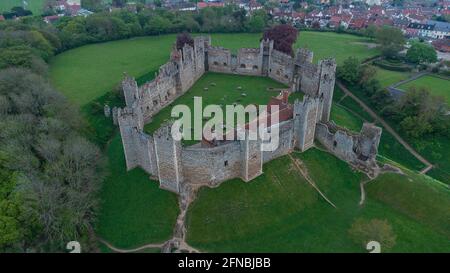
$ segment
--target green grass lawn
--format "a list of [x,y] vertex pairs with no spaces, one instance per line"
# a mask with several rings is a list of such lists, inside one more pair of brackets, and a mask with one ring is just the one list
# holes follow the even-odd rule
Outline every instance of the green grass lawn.
[[299,37],[295,45],[296,48],[300,47],[304,47],[308,48],[314,52],[314,61],[316,62],[321,59],[332,57],[336,58],[337,64],[342,64],[345,59],[351,56],[357,58],[361,61],[368,58],[373,57],[379,54],[379,50],[375,48],[369,48],[365,43],[373,43],[373,41],[367,40],[367,38],[346,34],[341,34],[330,32],[321,32],[301,31]]
[[[84,105],[117,87],[123,77],[123,71],[137,77],[147,75],[146,80],[151,79],[158,68],[168,60],[171,47],[175,40],[176,35],[164,35],[160,36],[143,37],[84,46],[60,54],[51,61],[50,74],[52,83],[71,100],[80,105]],[[313,32],[301,32],[295,47],[306,46],[314,51],[315,61],[328,57],[336,57],[339,64],[348,56],[356,56],[362,59],[376,55],[377,51],[373,49],[367,49],[365,45],[357,44],[366,40],[360,37],[344,34]],[[235,52],[242,47],[258,47],[261,34],[247,34],[211,34],[213,45],[219,45],[231,49]]]
[[[267,88],[286,88],[286,86],[271,79],[266,77],[245,76],[228,74],[212,73],[206,73],[182,96],[165,108],[152,118],[152,122],[145,126],[145,131],[150,133],[159,128],[164,121],[171,119],[171,111],[174,105],[186,105],[193,110],[193,96],[202,97],[203,106],[212,104],[223,105],[222,109],[225,111],[225,105],[231,105],[235,103],[243,105],[253,104],[260,105],[267,105],[270,98],[279,94],[279,91],[269,90]],[[294,97],[300,98],[302,95],[295,95]],[[238,90],[238,86],[243,89]],[[208,88],[207,92],[203,88]],[[241,95],[245,92],[245,96]]]
[[[34,16],[35,15],[39,15],[42,13],[43,7],[45,0],[25,0],[28,4],[28,6],[24,6],[24,8],[32,11]],[[7,11],[8,11],[12,8],[17,6],[22,7],[23,5],[23,0],[1,0],[0,3],[0,13]]]
[[[188,211],[188,229],[187,239],[190,244],[204,251],[221,252],[366,252],[363,247],[352,242],[347,231],[356,218],[373,219],[387,219],[392,226],[397,239],[393,252],[409,252],[420,251],[429,252],[438,251],[443,252],[448,251],[450,235],[448,227],[448,221],[438,218],[449,214],[443,210],[450,205],[450,193],[443,187],[429,189],[430,185],[420,185],[421,191],[415,193],[416,187],[409,187],[408,178],[397,180],[406,193],[399,192],[394,184],[386,183],[392,176],[379,178],[383,183],[382,192],[403,198],[398,203],[408,202],[408,211],[391,200],[386,200],[375,191],[369,191],[366,204],[362,207],[358,205],[360,197],[359,185],[362,175],[353,171],[347,164],[329,154],[313,149],[301,154],[293,154],[306,164],[310,175],[316,182],[318,186],[337,207],[333,208],[318,195],[293,166],[290,158],[286,156],[264,164],[264,174],[247,184],[237,179],[226,182],[216,189],[201,189],[197,198]],[[432,213],[424,218],[421,213],[441,205],[440,214]],[[432,191],[438,191],[439,199],[430,198]],[[430,209],[423,209],[422,205],[431,205]],[[416,178],[419,184],[423,176]]]
[[335,103],[332,106],[330,119],[339,125],[347,128],[353,131],[358,132],[361,130],[363,124],[363,120],[359,118],[341,106]]
[[171,238],[177,215],[179,211],[176,194],[160,189],[157,181],[150,180],[148,175],[142,169],[135,169],[129,172],[126,171],[125,160],[120,135],[116,134],[112,140],[107,150],[109,174],[103,185],[100,195],[101,199],[101,208],[96,231],[99,236],[115,246],[125,248],[131,248],[150,243],[159,243]]
[[385,88],[391,85],[406,79],[410,77],[412,73],[408,72],[402,72],[389,70],[378,67],[375,66],[376,72],[376,79],[378,79],[382,87]]
[[429,75],[424,76],[419,78],[413,81],[403,84],[398,87],[400,89],[407,90],[412,87],[421,88],[425,88],[431,92],[434,96],[441,96],[445,100],[448,105],[450,105],[450,80],[448,80],[441,78]]

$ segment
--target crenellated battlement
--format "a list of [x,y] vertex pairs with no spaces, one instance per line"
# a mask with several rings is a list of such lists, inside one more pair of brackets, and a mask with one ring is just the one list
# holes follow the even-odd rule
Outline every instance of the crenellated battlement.
[[[314,146],[314,140],[319,141],[340,158],[365,170],[373,169],[381,132],[381,128],[365,123],[360,133],[352,133],[329,122],[335,79],[336,64],[334,59],[320,60],[317,65],[313,63],[313,52],[307,49],[298,49],[294,57],[273,49],[273,41],[262,40],[259,48],[241,48],[235,56],[230,50],[222,47],[211,46],[211,38],[207,36],[194,37],[194,46],[186,45],[180,50],[173,48],[168,62],[161,66],[154,79],[138,87],[136,80],[125,74],[122,85],[127,107],[118,110],[117,114],[128,170],[139,166],[161,182],[159,187],[178,193],[184,184],[193,184],[214,187],[226,180],[238,177],[247,182],[262,174],[263,163],[289,153],[296,148],[303,152]],[[165,123],[152,135],[148,135],[143,132],[144,124],[151,122],[153,116],[188,90],[206,71],[246,75],[267,76],[290,87],[292,92],[305,92],[304,100],[284,105],[283,120],[269,126],[279,129],[279,145],[274,151],[262,151],[262,141],[249,139],[224,141],[208,146],[196,145],[183,147],[180,141],[173,140],[171,132],[172,123]],[[281,101],[282,94],[272,102]]]

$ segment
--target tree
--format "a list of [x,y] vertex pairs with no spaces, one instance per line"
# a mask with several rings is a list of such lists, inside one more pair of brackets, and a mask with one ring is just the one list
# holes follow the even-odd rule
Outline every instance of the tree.
[[145,32],[148,34],[160,34],[169,32],[170,28],[171,28],[171,24],[170,20],[165,17],[159,15],[155,15],[155,16],[150,17],[144,28]]
[[126,5],[127,1],[128,0],[112,0],[112,5],[115,7],[124,7]]
[[24,192],[18,188],[22,177],[18,172],[12,170],[7,167],[8,161],[8,157],[4,152],[0,151],[0,236],[0,251],[23,250],[23,241],[29,239],[34,236],[39,227],[36,211],[27,209],[27,208],[33,200],[24,198]]
[[380,243],[381,247],[381,251],[390,250],[395,245],[396,241],[396,237],[389,222],[386,220],[375,219],[367,220],[360,218],[358,218],[352,225],[348,232],[351,238],[356,244],[360,244],[365,248],[368,242],[372,241],[376,241]]
[[405,43],[405,39],[400,29],[393,27],[385,26],[378,29],[375,35],[377,41],[380,45],[381,53],[382,51],[383,56],[390,58],[396,57],[403,48]]
[[81,0],[81,7],[82,7],[88,10],[93,11],[99,11],[103,9],[104,5],[102,0]]
[[371,39],[374,39],[376,37],[377,27],[374,25],[369,25],[363,32],[363,34]]
[[360,71],[359,73],[360,67],[360,63],[358,59],[354,57],[349,57],[344,61],[343,65],[339,66],[337,70],[337,76],[343,80],[353,85],[358,83],[359,79]]
[[286,24],[280,24],[282,25],[277,25],[267,30],[263,34],[263,39],[272,40],[274,41],[274,49],[285,53],[293,56],[293,52],[292,45],[297,41],[298,31],[293,26]]
[[375,78],[377,71],[374,66],[368,65],[360,65],[358,70],[359,84],[361,85],[365,85]]
[[182,33],[177,35],[176,44],[177,49],[180,50],[184,47],[185,44],[187,44],[191,46],[192,47],[194,47],[194,39],[188,33],[184,32]]
[[429,63],[433,63],[437,61],[437,55],[435,49],[430,45],[424,43],[416,42],[411,45],[411,46],[408,50],[406,56],[406,57],[408,61],[416,64]]
[[[63,97],[50,86],[47,80],[24,69],[11,68],[0,71],[0,132],[0,203],[0,250],[21,251],[61,251],[69,240],[80,240],[84,244],[95,217],[97,208],[97,195],[102,175],[98,172],[99,150],[81,136],[81,121],[76,111]],[[9,155],[3,159],[1,155]]]
[[11,9],[12,13],[13,13],[18,17],[20,17],[32,15],[32,12],[30,10],[26,10],[22,7],[14,7]]
[[262,31],[265,26],[266,22],[265,21],[265,17],[261,15],[257,15],[255,14],[251,16],[249,20],[246,24],[246,27],[247,31],[252,32],[258,32]]
[[313,20],[311,27],[314,29],[320,29],[321,27],[320,22],[316,20],[314,22]]
[[404,132],[408,135],[414,138],[418,138],[431,133],[439,133],[445,135],[449,133],[449,120],[445,115],[449,108],[443,103],[444,99],[440,97],[434,96],[425,88],[416,88],[412,87],[401,98],[392,105],[384,110],[384,115],[391,115],[395,121],[397,121]]

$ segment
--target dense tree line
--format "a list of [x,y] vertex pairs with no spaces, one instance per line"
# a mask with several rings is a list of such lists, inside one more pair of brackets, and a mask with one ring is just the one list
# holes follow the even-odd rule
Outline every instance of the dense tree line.
[[62,251],[66,243],[73,240],[83,241],[85,246],[90,242],[89,236],[96,211],[96,195],[102,175],[97,172],[97,164],[100,154],[98,149],[80,134],[82,123],[75,108],[70,105],[62,95],[54,90],[43,77],[22,68],[9,68],[0,71],[0,155],[0,173],[2,177],[0,187],[0,251]]
[[81,242],[85,250],[93,246],[92,228],[97,210],[97,194],[102,176],[99,164],[101,158],[98,148],[87,140],[82,133],[85,127],[76,109],[59,93],[52,88],[47,79],[47,61],[63,48],[57,29],[34,18],[26,18],[19,21],[9,21],[0,23],[0,212],[0,252],[23,252],[64,251],[66,242],[77,240]]
[[263,11],[259,11],[247,17],[246,11],[235,6],[227,6],[223,8],[207,8],[203,9],[198,12],[179,12],[160,9],[155,10],[143,9],[136,13],[129,12],[125,10],[120,10],[109,13],[97,13],[91,16],[86,17],[65,17],[59,20],[55,25],[58,31],[60,39],[64,49],[76,47],[84,44],[121,39],[138,36],[185,32],[260,32],[270,24],[269,16]]

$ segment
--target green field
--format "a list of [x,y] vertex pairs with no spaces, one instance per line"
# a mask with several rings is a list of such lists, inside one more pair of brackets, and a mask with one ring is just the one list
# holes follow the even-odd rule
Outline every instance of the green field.
[[364,43],[372,43],[368,40],[366,38],[347,34],[341,34],[330,32],[320,32],[302,31],[295,45],[296,48],[300,47],[304,47],[308,48],[314,52],[314,61],[318,61],[320,59],[332,57],[336,58],[338,65],[343,63],[344,60],[351,56],[357,58],[361,61],[375,56],[379,54],[379,50],[375,48],[370,48]]
[[195,247],[210,252],[366,252],[364,248],[350,240],[348,230],[355,219],[361,217],[365,219],[387,219],[392,226],[398,240],[392,252],[418,252],[448,251],[450,237],[449,220],[450,193],[448,189],[435,182],[428,182],[426,177],[413,174],[408,178],[390,174],[384,175],[371,182],[366,203],[362,207],[358,205],[360,198],[359,183],[362,178],[362,174],[353,172],[347,164],[327,153],[314,149],[301,154],[295,153],[294,156],[299,158],[305,163],[310,175],[324,193],[338,208],[333,208],[320,197],[293,166],[290,158],[286,156],[264,165],[264,174],[247,184],[238,179],[226,182],[216,189],[202,188],[188,213],[188,242]]
[[413,81],[403,84],[398,87],[400,89],[407,90],[412,87],[421,88],[425,88],[430,91],[433,95],[442,97],[449,106],[450,104],[450,80],[448,80],[434,76],[427,75],[419,78]]
[[[84,46],[60,54],[52,60],[50,68],[50,75],[53,84],[70,99],[81,106],[117,87],[123,77],[123,71],[135,77],[140,77],[149,73],[153,75],[158,68],[168,60],[172,44],[175,40],[175,34],[138,38]],[[362,59],[378,54],[375,49],[368,50],[366,46],[358,43],[365,41],[363,38],[344,34],[312,32],[301,32],[295,47],[306,46],[314,51],[315,61],[321,58],[335,57],[339,63],[349,56],[356,56]],[[219,45],[236,51],[242,47],[258,47],[261,34],[211,34],[213,45]]]
[[102,238],[117,247],[126,248],[131,248],[150,243],[160,243],[171,238],[174,226],[179,209],[176,195],[170,192],[160,189],[157,181],[150,180],[148,175],[142,169],[135,169],[129,172],[126,171],[126,165],[120,136],[117,134],[112,140],[107,150],[108,160],[108,169],[109,173],[107,178],[104,182],[101,193],[101,213],[98,219],[97,234]]
[[330,119],[334,121],[335,123],[339,125],[347,128],[353,131],[358,132],[361,130],[363,124],[363,120],[359,118],[341,106],[337,104],[333,104],[332,106]]
[[376,79],[378,79],[382,87],[385,88],[391,85],[406,79],[410,77],[412,73],[406,72],[402,72],[389,70],[377,67],[375,67],[376,69]]
[[[25,0],[28,4],[28,6],[24,6],[24,8],[32,11],[34,16],[35,15],[39,15],[42,13],[43,7],[45,0]],[[0,13],[7,11],[8,11],[12,8],[18,6],[23,6],[23,0],[1,0],[0,3]]]
[[[204,106],[212,104],[222,105],[225,113],[225,105],[231,105],[235,103],[243,105],[253,104],[260,105],[267,105],[270,98],[279,94],[279,91],[270,90],[267,88],[286,88],[286,86],[271,79],[266,77],[260,77],[222,74],[209,72],[202,76],[185,94],[163,109],[152,118],[152,122],[146,125],[145,131],[150,133],[159,128],[162,122],[170,119],[172,106],[179,105],[186,105],[193,110],[193,96],[202,97],[202,102]],[[208,88],[207,92],[203,88]],[[238,87],[242,88],[240,91]]]

